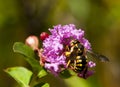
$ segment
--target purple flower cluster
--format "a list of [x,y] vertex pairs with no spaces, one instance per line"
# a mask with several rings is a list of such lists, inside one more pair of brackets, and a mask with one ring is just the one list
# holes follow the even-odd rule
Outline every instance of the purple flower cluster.
[[54,72],[58,72],[62,70],[60,69],[64,67],[65,69],[66,67],[66,56],[64,54],[64,47],[65,45],[69,45],[71,40],[77,40],[81,43],[82,43],[84,47],[88,50],[92,49],[91,48],[91,46],[88,40],[84,38],[84,31],[80,29],[76,29],[75,25],[74,24],[71,24],[67,25],[63,25],[65,26],[60,25],[54,26],[54,28],[53,29],[49,29],[49,30],[51,33],[51,35],[43,41],[43,55],[46,57],[44,67],[49,70]]
[[[75,39],[79,41],[83,44],[86,49],[91,49],[91,48],[90,44],[88,40],[84,38],[84,31],[80,29],[76,29],[75,25],[74,24],[71,24],[62,26],[60,25],[54,26],[54,29],[49,29],[49,31],[50,31],[52,35],[51,34],[52,38],[51,39],[56,39],[60,42],[59,43],[67,45],[70,43],[71,39]],[[55,41],[57,40],[53,40]]]

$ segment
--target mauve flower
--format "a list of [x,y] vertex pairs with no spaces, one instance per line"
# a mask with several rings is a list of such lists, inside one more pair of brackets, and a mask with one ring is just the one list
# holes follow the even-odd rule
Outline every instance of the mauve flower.
[[84,77],[84,73],[78,73],[78,76],[82,78],[87,79],[87,78],[95,73],[96,72],[92,70],[88,70],[85,75]]
[[88,63],[88,67],[90,67],[91,68],[96,66],[96,63],[92,62],[94,61],[89,61]]
[[66,48],[63,48],[67,45],[70,45],[71,40],[77,40],[81,43],[82,43],[84,47],[88,50],[92,49],[91,48],[91,46],[88,40],[84,38],[84,31],[80,29],[76,29],[75,25],[74,24],[70,24],[68,25],[63,25],[65,26],[60,25],[54,26],[53,29],[49,29],[49,30],[51,33],[52,34],[48,36],[43,42],[43,50],[42,54],[45,56],[45,60],[44,67],[52,72],[56,72],[57,73],[61,71],[63,69],[61,68],[66,68],[67,63],[66,62],[66,56],[64,54],[64,49]]

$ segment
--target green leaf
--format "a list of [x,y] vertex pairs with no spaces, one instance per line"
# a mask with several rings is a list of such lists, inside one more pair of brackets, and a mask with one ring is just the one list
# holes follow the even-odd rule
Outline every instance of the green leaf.
[[11,67],[13,68],[8,68],[4,71],[6,72],[11,76],[18,82],[21,87],[29,87],[29,83],[32,75],[32,72],[29,70],[23,67]]
[[51,86],[47,83],[40,83],[34,86],[35,87],[49,87]]
[[17,43],[14,43],[13,48],[14,52],[19,53],[25,56],[26,57],[24,57],[27,62],[31,65],[34,70],[39,72],[42,68],[39,63],[40,62],[36,60],[35,57],[34,51],[28,46],[23,43],[19,42],[15,42]]
[[65,83],[69,85],[69,87],[94,87],[92,86],[91,85],[88,81],[88,80],[78,77],[77,73],[71,70],[69,70],[72,75],[70,78],[66,79],[64,79]]
[[34,52],[30,47],[21,42],[15,42],[13,46],[14,53],[15,52],[17,52],[22,54],[27,57],[35,57]]
[[41,78],[47,75],[47,72],[43,69],[38,73],[38,77]]
[[70,72],[68,71],[70,70],[65,69],[67,70],[63,70],[62,73],[61,71],[59,75],[60,77],[65,79],[66,77],[66,79],[71,77],[72,76]]
[[46,83],[41,87],[49,87],[51,86],[47,83]]

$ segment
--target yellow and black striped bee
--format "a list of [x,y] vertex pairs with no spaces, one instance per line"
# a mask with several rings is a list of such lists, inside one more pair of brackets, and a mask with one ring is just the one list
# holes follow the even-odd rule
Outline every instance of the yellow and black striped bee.
[[84,46],[77,40],[73,40],[70,42],[70,46],[67,46],[66,49],[67,49],[65,53],[65,54],[67,58],[67,67],[68,67],[72,68],[75,72],[79,73],[83,73],[83,78],[86,78],[86,74],[88,70],[88,64],[87,53],[89,53],[94,57],[100,59],[102,62],[109,61],[109,59],[103,55],[98,54],[93,52],[94,51],[88,50],[86,50]]

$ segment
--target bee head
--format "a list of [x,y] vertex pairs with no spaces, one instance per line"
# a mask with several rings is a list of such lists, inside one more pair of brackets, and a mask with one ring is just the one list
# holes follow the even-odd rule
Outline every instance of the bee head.
[[70,43],[70,47],[72,47],[74,51],[75,51],[79,54],[83,54],[84,50],[84,46],[77,40],[72,40]]
[[83,54],[84,50],[84,46],[80,44],[78,44],[78,49],[77,53],[81,55]]
[[75,44],[81,43],[77,40],[72,40],[70,43],[70,45],[71,47],[77,45]]

